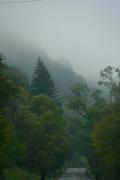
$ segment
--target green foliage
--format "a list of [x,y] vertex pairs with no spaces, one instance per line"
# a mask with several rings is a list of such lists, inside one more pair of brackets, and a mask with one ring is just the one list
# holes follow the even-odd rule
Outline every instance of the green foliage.
[[[119,69],[113,68],[110,66],[101,71],[101,80],[98,84],[103,85],[108,88],[109,92],[108,96],[103,97],[102,92],[99,90],[91,91],[86,89],[86,88],[83,84],[75,85],[72,90],[68,102],[69,107],[79,114],[80,114],[79,120],[81,124],[77,123],[77,121],[72,123],[70,127],[73,128],[73,124],[78,124],[80,132],[76,129],[76,133],[72,133],[73,138],[74,146],[79,143],[77,149],[80,153],[78,157],[80,156],[80,154],[86,157],[96,180],[98,179],[103,180],[107,180],[120,179],[119,169],[120,167],[119,154],[120,150],[119,141],[120,135],[119,131],[120,129],[119,122],[120,122],[119,118],[120,114],[119,115],[120,109],[119,97],[120,89],[119,90],[120,82],[120,73]],[[69,132],[74,132],[73,130]],[[77,139],[77,142],[74,140]]]
[[[1,56],[0,65],[0,101],[0,108],[2,109],[2,113],[4,117],[0,117],[0,170],[1,180],[3,173],[4,169],[9,168],[13,168],[17,166],[25,169],[30,172],[34,172],[40,174],[42,180],[47,176],[53,176],[54,172],[63,166],[69,150],[69,139],[65,130],[65,122],[61,108],[54,101],[54,100],[47,95],[48,94],[53,97],[55,92],[54,84],[49,73],[42,62],[38,59],[38,66],[35,71],[36,77],[34,80],[35,83],[39,81],[38,87],[43,87],[37,94],[30,99],[28,86],[28,82],[24,75],[20,71],[13,67],[10,67],[4,64],[3,63],[3,56]],[[19,178],[19,174],[17,177],[17,172],[13,172],[7,171],[7,175],[6,178]],[[46,94],[42,94],[44,91]],[[41,86],[41,81],[43,84]],[[30,178],[26,176],[26,178]]]
[[106,69],[101,70],[100,77],[101,75],[101,79],[98,83],[101,85],[104,85],[109,90],[110,94],[109,97],[110,95],[110,100],[112,101],[116,100],[120,100],[120,70],[118,68],[114,68],[114,67],[109,66],[105,68]]
[[5,73],[7,78],[8,78],[13,82],[17,89],[17,92],[11,100],[11,102],[9,103],[11,103],[16,100],[19,103],[17,104],[24,103],[28,103],[29,99],[29,84],[27,78],[23,75],[25,74],[20,73],[22,72],[16,68],[10,66],[6,66]]
[[88,113],[89,120],[87,125],[90,129],[90,126],[92,129],[93,124],[97,121],[101,120],[105,113],[106,108],[107,106],[107,102],[105,98],[104,98],[101,90],[98,89],[94,90],[92,93],[91,91],[90,98],[90,104],[88,110],[87,114]]
[[16,95],[18,89],[17,88],[13,80],[7,76],[6,72],[7,68],[7,66],[3,63],[5,60],[4,56],[0,54],[0,108],[3,108],[8,102],[11,98],[11,97],[15,96],[15,93]]
[[66,131],[68,132],[70,139],[70,150],[69,157],[66,163],[66,166],[69,167],[78,167],[82,166],[82,168],[84,163],[84,166],[87,164],[85,160],[85,148],[84,148],[86,143],[85,139],[84,135],[85,137],[85,131],[83,123],[82,123],[80,118],[75,117],[73,118],[69,118],[69,119],[66,126]]
[[101,158],[101,162],[105,169],[105,173],[104,171],[105,177],[102,178],[105,179],[107,175],[107,179],[119,179],[120,177],[119,169],[120,167],[120,153],[119,155],[120,149],[120,145],[119,141],[120,137],[120,115],[119,111],[116,111],[117,106],[110,108],[109,113],[108,115],[108,112],[102,121],[100,121],[94,125],[94,128],[92,129],[91,136],[92,141],[95,148],[98,154]]
[[[31,87],[33,97],[30,97],[28,81],[24,75],[18,70],[16,68],[7,66],[4,62],[5,60],[4,56],[0,54],[0,110],[3,116],[0,116],[0,174],[2,179],[2,173],[5,168],[12,168],[16,166],[26,169],[26,171],[32,172],[40,174],[42,180],[47,176],[53,177],[63,166],[66,158],[71,157],[67,165],[89,165],[96,180],[120,180],[120,175],[119,171],[120,167],[120,154],[119,156],[120,148],[119,142],[120,136],[120,101],[120,70],[109,66],[101,71],[101,79],[99,83],[108,89],[105,97],[100,89],[94,90],[89,89],[86,83],[83,81],[74,85],[67,100],[67,104],[70,110],[64,114],[61,108],[66,108],[64,105],[60,107],[52,98],[55,94],[55,86],[47,69],[41,60],[38,60]],[[22,170],[18,172],[8,170],[6,173],[8,178],[16,178],[29,179],[30,175],[25,175]],[[35,178],[31,175],[33,179]]]
[[4,172],[4,176],[5,180],[39,180],[40,178],[34,175],[30,174],[23,170],[18,168],[13,168],[15,169],[5,169]]
[[34,96],[32,97],[31,104],[31,111],[36,114],[39,115],[40,115],[46,112],[56,112],[60,113],[61,109],[60,111],[60,107],[58,107],[54,100],[50,98],[50,97],[45,94],[40,94],[42,95]]
[[2,117],[0,117],[0,171],[1,171],[5,168],[7,168],[15,166],[17,164],[21,164],[21,163],[23,159],[25,150],[25,146],[21,143],[19,141],[16,135],[15,130],[13,127],[13,125],[4,118]]
[[14,124],[16,128],[17,132],[17,134],[20,138],[21,139],[26,143],[27,139],[29,139],[29,132],[32,131],[33,126],[34,128],[34,124],[38,119],[38,117],[30,111],[30,107],[25,105],[21,105],[17,110],[17,111],[14,115]]
[[62,128],[62,126],[60,123],[60,116],[59,119],[52,114],[53,113],[45,113],[36,124],[36,127],[33,129],[30,141],[29,148],[30,156],[29,154],[30,161],[30,165],[34,160],[34,170],[39,172],[47,174],[52,172],[59,168],[63,163],[65,160],[65,156],[67,156],[68,148],[68,144],[69,142],[67,137]]
[[14,117],[14,121],[16,128],[18,137],[26,144],[27,149],[26,158],[27,158],[24,163],[24,167],[31,172],[38,173],[46,175],[50,175],[60,168],[63,164],[64,163],[67,156],[67,154],[69,150],[69,139],[66,133],[64,128],[65,126],[65,122],[62,113],[62,111],[58,105],[54,102],[52,98],[51,98],[46,95],[42,94],[37,96],[33,96],[29,106],[23,105],[19,106],[19,108],[16,113]]
[[67,99],[68,99],[68,107],[73,110],[75,111],[81,116],[85,118],[87,118],[87,113],[86,115],[87,110],[88,98],[89,93],[89,89],[85,83],[78,83],[76,84],[72,87],[71,92]]
[[[20,93],[19,88],[23,85],[21,84],[17,84],[15,80],[15,77],[17,81],[17,79],[16,74],[13,73],[11,68],[5,64],[4,63],[5,59],[4,56],[0,55],[0,111],[2,112],[2,116],[0,116],[0,171],[1,177],[2,179],[3,169],[6,168],[13,167],[17,165],[21,166],[21,165],[23,162],[25,157],[26,149],[25,145],[20,141],[16,134],[16,131],[14,127],[13,120],[13,115],[17,105],[14,103],[16,103],[15,100],[18,101],[17,99],[19,95],[18,94]],[[18,72],[15,68],[16,73]],[[13,109],[13,104],[15,105]]]
[[59,109],[52,99],[46,95],[44,95],[34,96],[31,102],[31,106],[32,110],[38,117],[37,121],[35,121],[35,125],[30,133],[29,137],[32,137],[29,139],[28,146],[28,150],[29,148],[28,155],[28,160],[30,167],[30,169],[38,173],[40,172],[45,175],[49,175],[56,170],[62,166],[66,159],[69,148],[69,139],[64,129],[65,123],[61,113],[60,114],[61,110],[57,110]]
[[43,93],[48,95],[51,96],[55,96],[56,90],[55,91],[55,86],[50,74],[44,64],[41,60],[40,57],[37,62],[37,63],[34,73],[32,81],[31,88],[32,95],[38,95]]
[[1,76],[0,79],[0,107],[4,106],[8,101],[8,99],[9,101],[11,97],[15,95],[16,91],[16,88],[14,84],[11,80],[7,79],[3,76]]
[[[3,99],[2,105],[4,104],[4,114],[8,119],[9,117],[12,122],[13,122],[15,118],[16,117],[14,117],[19,108],[19,106],[23,105],[28,104],[30,96],[29,90],[28,87],[28,82],[25,76],[17,69],[13,67],[6,66],[5,71],[6,77],[10,79],[10,80],[14,85],[16,89],[16,92],[13,91],[13,97],[12,95],[6,103],[5,102]],[[6,89],[7,91],[8,85],[7,83],[6,87],[7,85]],[[6,92],[5,90],[4,92]]]
[[27,79],[23,73],[18,69],[12,66],[6,66],[5,72],[7,77],[13,80],[16,85],[16,86],[21,87],[23,87],[27,89],[29,88],[29,84]]

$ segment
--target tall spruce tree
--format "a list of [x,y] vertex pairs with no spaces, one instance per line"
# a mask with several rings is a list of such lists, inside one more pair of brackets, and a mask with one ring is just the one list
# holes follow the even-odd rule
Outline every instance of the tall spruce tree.
[[32,79],[31,90],[32,95],[38,95],[43,93],[49,95],[47,96],[55,97],[56,93],[56,91],[54,83],[49,72],[46,67],[42,61],[40,57],[39,56],[37,63],[37,64],[35,68],[34,74]]

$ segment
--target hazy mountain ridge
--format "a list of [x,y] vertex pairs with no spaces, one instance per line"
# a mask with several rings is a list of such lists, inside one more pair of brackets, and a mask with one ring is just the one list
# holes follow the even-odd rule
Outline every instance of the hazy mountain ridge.
[[[84,78],[80,75],[74,72],[74,71],[71,65],[67,60],[63,58],[59,58],[58,61],[50,58],[45,51],[36,49],[31,46],[26,46],[23,42],[23,45],[19,40],[18,43],[13,38],[13,40],[8,40],[8,41],[3,43],[0,48],[2,53],[6,56],[7,62],[7,63],[16,67],[22,71],[31,82],[31,80],[34,70],[34,68],[36,64],[38,57],[40,57],[45,65],[46,65],[52,76],[58,90],[58,92],[62,95],[63,95],[68,91],[71,86],[77,82],[82,81],[84,81]],[[11,46],[7,46],[10,45],[10,41],[11,41]],[[14,45],[17,44],[17,46]]]

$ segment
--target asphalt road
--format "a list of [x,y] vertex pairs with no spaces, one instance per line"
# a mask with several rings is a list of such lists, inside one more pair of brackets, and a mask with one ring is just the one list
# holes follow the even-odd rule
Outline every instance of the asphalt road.
[[61,178],[58,179],[61,180],[92,180],[86,176],[85,173],[85,168],[68,168],[65,173]]

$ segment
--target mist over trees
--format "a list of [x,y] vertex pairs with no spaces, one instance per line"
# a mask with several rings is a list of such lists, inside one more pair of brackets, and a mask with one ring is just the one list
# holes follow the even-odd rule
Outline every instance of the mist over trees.
[[[43,180],[47,177],[52,177],[56,174],[58,169],[63,165],[67,157],[69,150],[69,137],[65,130],[65,121],[63,113],[61,107],[55,102],[53,98],[48,96],[46,92],[51,92],[51,86],[47,86],[47,90],[45,87],[51,82],[51,79],[48,79],[47,83],[42,85],[43,90],[34,94],[30,92],[28,82],[24,75],[18,70],[3,63],[4,60],[2,54],[1,57],[0,82],[1,88],[1,92],[0,103],[1,101],[0,110],[1,111],[0,120],[1,125],[0,132],[1,136],[0,147],[0,160],[1,164],[0,171],[0,178],[4,180],[4,171],[5,169],[18,167],[24,169],[28,172],[33,172],[40,176],[41,180]],[[42,64],[45,69],[45,73],[47,73],[47,77],[51,77],[44,65]]]
[[[92,173],[92,178],[96,179],[105,180],[112,180],[120,178],[119,168],[120,164],[119,159],[120,159],[119,155],[120,149],[119,143],[120,129],[119,125],[120,125],[119,117],[120,107],[119,99],[120,87],[120,69],[109,66],[100,71],[100,80],[98,83],[106,87],[108,91],[107,95],[105,97],[100,89],[95,90],[91,90],[87,85],[81,83],[77,84],[71,89],[71,93],[68,98],[67,103],[68,107],[75,112],[75,116],[71,122],[68,128],[73,128],[72,131],[78,131],[73,135],[72,139],[77,140],[73,146],[74,150],[74,146],[79,144],[76,149],[79,153],[78,157],[81,155],[87,158],[88,164],[90,169],[90,173]],[[78,119],[76,122],[80,128],[73,127],[74,124],[73,120]],[[77,112],[77,117],[76,115]]]
[[44,93],[48,95],[48,96],[55,97],[56,92],[55,85],[53,81],[49,72],[41,60],[40,57],[39,57],[37,61],[37,62],[33,76],[31,86],[31,93],[34,95],[38,95]]
[[8,49],[8,50],[6,53],[7,60],[7,64],[12,65],[17,68],[20,69],[30,82],[31,82],[34,71],[34,67],[36,66],[36,62],[38,58],[39,57],[40,57],[42,61],[47,68],[56,86],[58,93],[61,97],[65,95],[74,83],[76,83],[80,81],[85,81],[85,79],[80,75],[74,72],[73,68],[72,67],[68,61],[66,63],[66,59],[62,58],[59,58],[59,60],[54,59],[50,58],[48,54],[44,51],[40,49],[41,50],[35,50],[34,48],[30,47],[24,47],[24,45],[21,45],[20,48],[21,48],[21,52],[17,49],[16,48],[16,52],[11,52],[13,51]]
[[120,180],[120,0],[22,0],[0,0],[0,180],[93,180]]
[[[6,64],[6,58],[0,53],[0,180],[5,179],[6,175],[6,172],[13,171],[17,166],[21,172],[23,169],[30,177],[38,178],[42,180],[58,178],[61,173],[68,167],[86,167],[90,177],[96,180],[120,180],[120,175],[119,171],[120,165],[120,147],[119,143],[120,135],[120,112],[120,72],[119,68],[109,66],[100,71],[99,89],[90,88],[84,79],[74,74],[70,67],[64,67],[62,64],[58,66],[59,62],[50,62],[47,58],[45,62],[42,55],[36,62],[36,66],[32,67],[31,74],[33,71],[33,79],[27,78],[24,74],[20,70],[13,66]],[[57,87],[60,94],[61,103],[59,104],[55,98]],[[106,90],[105,95],[101,87],[102,85]],[[34,177],[31,173],[35,174],[36,177]],[[68,73],[71,76],[67,77]]]

